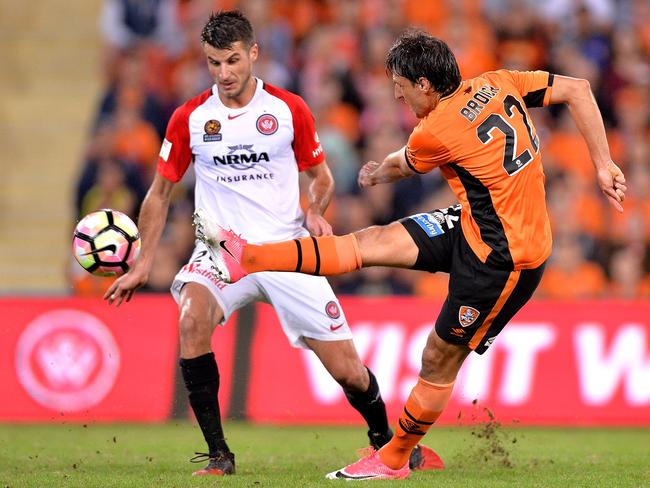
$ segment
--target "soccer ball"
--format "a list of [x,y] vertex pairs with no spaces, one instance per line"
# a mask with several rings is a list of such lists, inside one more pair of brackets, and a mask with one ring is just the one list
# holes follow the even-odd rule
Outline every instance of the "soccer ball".
[[76,259],[83,268],[94,275],[103,276],[118,276],[126,273],[139,254],[141,243],[138,229],[134,222],[125,214],[111,209],[103,209],[87,215],[80,220],[75,229],[73,239],[73,252]]

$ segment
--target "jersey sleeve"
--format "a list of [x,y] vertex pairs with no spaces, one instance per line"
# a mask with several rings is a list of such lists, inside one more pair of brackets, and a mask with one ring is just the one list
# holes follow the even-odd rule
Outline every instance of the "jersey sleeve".
[[450,154],[446,147],[426,128],[426,121],[422,120],[415,128],[411,134],[408,141],[405,152],[405,156],[407,164],[412,170],[418,173],[427,173],[439,166],[448,162]]
[[554,77],[554,75],[545,71],[519,71],[501,70],[497,72],[503,76],[509,78],[521,95],[527,107],[541,107],[549,104]]
[[293,119],[294,135],[293,148],[299,171],[303,171],[321,163],[325,160],[325,154],[317,134],[315,127],[314,118],[307,105],[302,98],[295,96],[290,104]]
[[190,110],[184,105],[175,110],[168,124],[165,137],[163,141],[159,155],[157,166],[157,172],[166,179],[173,182],[178,182],[182,177],[186,171],[192,159],[192,155],[190,145],[189,122],[189,116]]

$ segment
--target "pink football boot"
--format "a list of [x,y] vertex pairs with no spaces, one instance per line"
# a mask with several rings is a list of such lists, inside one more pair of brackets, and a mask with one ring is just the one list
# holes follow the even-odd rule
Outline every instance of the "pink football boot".
[[241,258],[247,241],[230,230],[225,230],[212,220],[204,209],[198,207],[193,215],[193,222],[197,238],[205,244],[210,254],[213,265],[213,269],[218,278],[227,283],[233,283],[239,280],[248,274],[241,266]]
[[336,471],[327,474],[326,479],[363,480],[400,479],[404,479],[409,477],[410,471],[408,462],[402,467],[398,469],[393,469],[383,464],[379,456],[379,451],[372,450],[373,452],[360,460]]

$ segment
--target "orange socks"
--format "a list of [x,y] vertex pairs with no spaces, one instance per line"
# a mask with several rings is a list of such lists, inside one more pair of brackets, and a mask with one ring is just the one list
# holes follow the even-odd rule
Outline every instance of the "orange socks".
[[451,395],[454,383],[444,384],[436,384],[428,382],[419,377],[418,382],[412,390],[401,414],[393,437],[379,452],[382,462],[393,469],[400,469],[408,462],[411,451],[419,442],[438,418],[446,406]]
[[247,244],[244,249],[241,260],[242,267],[248,273],[263,271],[280,271],[299,272],[308,274],[325,276],[341,274],[361,268],[362,264],[357,240],[354,234],[341,236],[307,237],[290,241],[258,245]]

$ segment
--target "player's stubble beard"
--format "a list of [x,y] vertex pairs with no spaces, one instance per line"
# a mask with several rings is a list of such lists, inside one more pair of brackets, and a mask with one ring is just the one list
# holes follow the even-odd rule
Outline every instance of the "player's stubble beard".
[[242,83],[240,88],[234,94],[222,92],[220,94],[225,98],[231,100],[239,101],[239,100],[248,87],[252,82],[253,79],[252,74],[252,70],[247,75],[246,80]]

